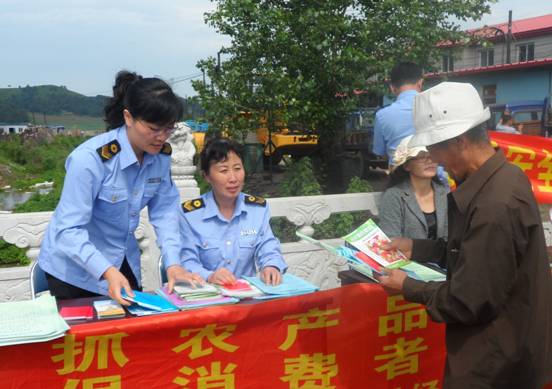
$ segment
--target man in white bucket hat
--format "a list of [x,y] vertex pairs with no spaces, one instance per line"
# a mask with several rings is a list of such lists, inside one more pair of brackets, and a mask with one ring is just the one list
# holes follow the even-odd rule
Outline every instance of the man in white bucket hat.
[[432,159],[444,167],[459,185],[448,197],[449,228],[448,241],[411,240],[404,238],[394,238],[388,248],[398,248],[417,261],[445,261],[448,269],[447,281],[426,283],[409,278],[401,270],[392,270],[380,278],[381,285],[390,293],[402,293],[406,300],[424,304],[431,318],[447,325],[446,337],[447,355],[443,389],[493,388],[514,389],[540,389],[552,379],[552,284],[539,210],[527,178],[519,168],[507,162],[502,152],[493,150],[483,124],[489,118],[489,110],[485,109],[477,92],[471,84],[444,82],[416,96],[413,113],[416,132],[409,145],[427,147]]

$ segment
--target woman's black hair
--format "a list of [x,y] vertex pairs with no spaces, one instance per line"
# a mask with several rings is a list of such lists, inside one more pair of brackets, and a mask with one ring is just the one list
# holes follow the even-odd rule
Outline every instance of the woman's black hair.
[[213,138],[206,143],[200,154],[200,166],[202,171],[207,175],[209,174],[209,169],[212,164],[227,160],[229,152],[234,152],[240,159],[243,163],[243,153],[242,146],[233,140],[228,138],[220,137],[218,138]]
[[107,130],[117,128],[125,124],[123,113],[124,109],[127,109],[135,119],[140,119],[153,124],[161,125],[166,125],[174,123],[182,117],[183,111],[183,104],[179,97],[175,95],[170,86],[163,81],[157,78],[144,78],[136,73],[123,70],[117,74],[115,84],[113,87],[113,97],[109,99],[104,109],[104,119],[107,124]]

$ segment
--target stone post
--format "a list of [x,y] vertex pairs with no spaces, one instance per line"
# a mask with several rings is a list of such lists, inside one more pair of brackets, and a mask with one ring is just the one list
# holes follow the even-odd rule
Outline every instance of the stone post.
[[192,129],[184,123],[178,123],[173,134],[169,140],[173,149],[171,158],[172,162],[171,166],[172,178],[179,190],[181,201],[198,197],[200,193],[197,183],[194,177],[196,169],[193,163],[193,158],[195,154],[195,147],[192,141]]

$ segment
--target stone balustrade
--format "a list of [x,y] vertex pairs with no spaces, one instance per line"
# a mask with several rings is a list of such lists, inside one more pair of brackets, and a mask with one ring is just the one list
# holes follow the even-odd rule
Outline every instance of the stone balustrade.
[[[349,194],[275,198],[268,199],[271,210],[272,217],[284,217],[296,226],[298,230],[307,235],[313,235],[313,225],[321,223],[335,213],[362,211],[369,211],[372,215],[377,216],[377,202],[381,193],[357,193]],[[314,245],[306,242],[282,243],[282,252],[289,266],[289,271],[306,279],[324,289],[336,287],[340,285],[337,273],[347,268],[345,261]],[[28,257],[34,262],[38,256],[41,241],[53,212],[38,212],[36,213],[0,214],[0,238],[27,250]],[[155,234],[144,210],[141,216],[141,222],[135,233],[142,251],[142,281],[145,290],[153,290],[159,286],[158,261],[160,253],[155,243]],[[26,299],[30,298],[29,266],[0,268],[0,302]],[[542,206],[543,225],[548,246],[552,246],[552,225],[550,221],[549,208]],[[332,239],[325,242],[335,245],[341,244],[341,239]]]

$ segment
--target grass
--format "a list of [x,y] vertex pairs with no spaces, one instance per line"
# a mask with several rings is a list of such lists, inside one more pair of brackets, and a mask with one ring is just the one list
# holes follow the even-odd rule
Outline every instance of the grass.
[[[84,116],[71,113],[64,113],[60,115],[44,115],[41,113],[34,113],[35,124],[40,125],[45,124],[44,118],[46,120],[46,124],[50,125],[63,125],[66,130],[70,130],[77,129],[87,131],[103,131],[105,128],[105,123],[101,117]],[[29,121],[33,123],[33,114],[29,112]]]

